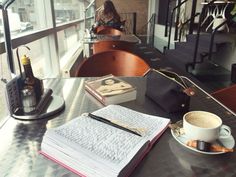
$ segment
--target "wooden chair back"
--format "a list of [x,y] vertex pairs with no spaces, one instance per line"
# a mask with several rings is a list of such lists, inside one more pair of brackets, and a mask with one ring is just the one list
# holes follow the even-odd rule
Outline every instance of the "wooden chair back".
[[97,29],[97,34],[100,35],[110,35],[119,36],[123,34],[122,31],[119,30],[111,27],[103,26],[99,26]]
[[236,101],[235,103],[236,97],[236,84],[235,84],[231,86],[217,91],[211,94],[211,95],[227,107],[236,113]]
[[109,50],[111,51],[107,51],[99,53],[98,53],[90,57],[83,62],[78,69],[77,74],[76,76],[81,77],[97,77],[112,74],[115,76],[144,76],[146,72],[148,72],[150,68],[148,64],[141,58],[140,57],[133,54],[125,51],[115,50]]
[[96,34],[100,32],[102,30],[108,27],[106,26],[98,26],[96,29]]
[[114,41],[110,40],[108,41],[99,41],[93,44],[93,54],[99,53],[102,52],[109,50],[122,50],[127,51],[132,53],[134,51],[135,45],[134,43],[126,41],[120,41],[118,40]]

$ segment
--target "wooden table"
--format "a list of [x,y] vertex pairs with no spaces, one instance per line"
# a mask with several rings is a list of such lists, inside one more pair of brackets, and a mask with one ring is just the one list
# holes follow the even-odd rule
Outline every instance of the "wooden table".
[[84,37],[83,41],[84,49],[84,56],[87,57],[91,56],[92,52],[91,50],[92,44],[93,44],[99,41],[108,40],[112,40],[127,41],[133,43],[141,43],[141,41],[136,35],[132,34],[126,34],[119,36],[103,35],[97,35],[92,38],[90,37]]

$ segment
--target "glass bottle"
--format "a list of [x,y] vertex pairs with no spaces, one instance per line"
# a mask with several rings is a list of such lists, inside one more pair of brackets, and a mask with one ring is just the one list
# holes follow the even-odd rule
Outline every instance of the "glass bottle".
[[22,56],[21,61],[24,69],[23,82],[23,89],[29,89],[30,91],[32,88],[35,95],[36,101],[37,104],[39,102],[43,93],[43,85],[42,81],[35,77],[34,76],[33,71],[31,65],[30,58],[25,55]]

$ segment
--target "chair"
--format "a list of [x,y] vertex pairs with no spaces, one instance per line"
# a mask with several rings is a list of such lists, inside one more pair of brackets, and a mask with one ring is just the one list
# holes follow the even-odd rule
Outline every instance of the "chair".
[[119,30],[111,27],[105,26],[99,26],[97,29],[97,34],[100,35],[110,35],[119,36],[123,34],[122,31]]
[[100,53],[98,52],[103,52],[109,50],[122,50],[127,51],[132,53],[134,50],[135,44],[131,42],[125,41],[113,40],[110,40],[106,41],[99,41],[93,44],[93,54]]
[[235,84],[231,86],[217,91],[211,94],[215,98],[227,107],[236,113],[236,100],[235,102],[236,98],[236,84]]
[[78,69],[76,76],[81,77],[97,77],[112,74],[115,76],[143,76],[150,68],[149,66],[144,60],[137,56],[131,53],[125,51],[117,50],[109,50],[111,51],[107,51],[95,54],[82,62]]

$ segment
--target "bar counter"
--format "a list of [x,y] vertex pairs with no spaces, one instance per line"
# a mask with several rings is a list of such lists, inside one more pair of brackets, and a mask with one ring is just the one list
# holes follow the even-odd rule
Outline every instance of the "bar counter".
[[[44,87],[52,89],[54,94],[58,95],[64,98],[65,102],[65,110],[61,113],[52,117],[44,119],[32,121],[21,121],[8,117],[6,121],[0,128],[0,137],[1,141],[0,152],[0,176],[7,177],[75,177],[77,175],[39,154],[40,147],[43,136],[46,130],[50,128],[59,126],[80,115],[85,112],[92,112],[104,106],[84,91],[84,82],[86,78],[71,78],[69,79],[48,79],[44,80]],[[201,176],[207,177],[214,176],[234,176],[236,173],[236,152],[216,155],[208,155],[198,153],[184,147],[180,144],[172,137],[170,129],[167,129],[147,155],[136,168],[131,175],[131,177],[154,177],[158,176],[173,177],[187,177],[192,176],[196,177]],[[216,114],[223,119],[223,123],[230,126],[232,130],[232,135],[236,138],[236,120],[235,114],[220,104],[200,88],[188,79],[184,79],[192,85],[196,93],[191,99],[190,104],[190,110],[202,110],[211,112]],[[182,119],[183,113],[176,113],[166,114],[160,107],[145,96],[146,83],[146,79],[141,77],[123,78],[123,79],[137,87],[137,100],[124,103],[120,105],[145,113],[170,118],[173,122]]]

